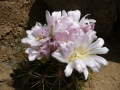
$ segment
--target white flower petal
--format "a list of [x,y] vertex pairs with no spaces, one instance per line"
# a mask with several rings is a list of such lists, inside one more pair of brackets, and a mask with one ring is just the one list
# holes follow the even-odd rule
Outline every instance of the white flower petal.
[[105,54],[110,50],[108,48],[104,47],[100,48],[96,48],[92,50],[91,49],[89,53],[92,54]]
[[29,44],[31,43],[31,40],[28,38],[23,38],[21,41],[22,43]]
[[67,55],[69,55],[68,53],[70,53],[70,54],[73,53],[74,49],[74,43],[70,41],[68,41],[68,45],[65,47],[69,49],[68,50]]
[[100,71],[101,65],[93,59],[93,63],[95,64],[95,68],[99,69]]
[[96,33],[96,31],[90,30],[89,30],[85,33],[88,35],[89,35],[92,40],[95,40],[97,38]]
[[[55,11],[57,12],[53,12],[52,15],[52,21],[54,22],[58,21],[61,17],[61,11]],[[53,24],[53,26],[54,26],[54,25]]]
[[27,29],[26,34],[31,35],[31,33],[34,31],[28,30]]
[[89,22],[94,23],[97,21],[93,19],[89,19],[88,18]]
[[83,60],[85,64],[89,67],[95,67],[95,63],[94,63],[92,58],[88,57],[87,56],[86,60]]
[[37,22],[36,21],[36,26],[42,27],[41,23]]
[[29,39],[34,40],[35,42],[36,38],[35,37],[31,35],[27,35]]
[[80,37],[78,36],[80,35],[75,35],[74,38],[74,42],[76,47],[77,47],[81,46],[82,42],[81,44],[82,41],[82,38]]
[[29,54],[28,59],[29,57],[29,61],[32,61],[36,59],[37,55],[38,54]]
[[37,57],[37,61],[38,60],[42,59],[44,57],[40,55],[37,55],[36,59]]
[[34,50],[31,51],[30,48],[28,48],[24,51],[29,54]]
[[88,47],[88,50],[91,50],[97,48],[101,48],[104,44],[104,40],[102,38],[98,38],[97,40]]
[[79,12],[81,11],[77,10],[75,11],[69,11],[68,13],[68,17],[72,17],[75,22],[78,22],[80,18],[81,13]]
[[92,58],[101,65],[107,66],[108,64],[108,63],[103,57],[99,56],[91,55]]
[[40,37],[41,32],[40,31],[41,28],[37,29],[32,33],[32,35],[35,39],[39,37]]
[[38,51],[34,51],[31,53],[36,54],[38,53]]
[[68,58],[70,54],[72,54],[74,50],[74,43],[70,41],[66,42],[68,43],[64,42],[61,43],[59,48],[58,49],[58,50],[61,54],[62,56]]
[[84,35],[83,39],[81,43],[84,48],[87,48],[92,42],[92,41],[89,35]]
[[66,63],[67,62],[69,61],[66,59],[67,58],[62,55],[60,55],[62,54],[57,51],[56,51],[52,53],[52,57],[56,58],[58,61]]
[[68,17],[67,16],[67,14],[65,10],[62,11],[62,16]]
[[74,67],[73,63],[68,63],[68,65],[66,67],[64,71],[67,78],[68,77],[72,74],[72,72]]
[[32,47],[33,46],[39,46],[43,44],[37,41],[34,41],[30,43]]
[[82,73],[86,67],[85,63],[84,63],[80,60],[76,60],[74,61],[75,63],[75,69],[80,73]]
[[83,72],[85,79],[86,81],[88,77],[88,71],[86,67],[85,70]]
[[75,60],[76,65],[77,64],[80,64],[82,68],[86,68],[86,67],[85,63],[81,60]]
[[76,10],[76,12],[75,21],[78,22],[80,18],[81,14],[82,13],[78,10]]
[[86,25],[84,24],[89,23],[88,19],[84,19],[89,15],[91,14],[88,14],[83,17],[81,19],[79,25],[80,23],[80,27],[82,25]]
[[80,19],[81,13],[79,10],[76,10],[78,18],[79,19]]
[[29,54],[35,53],[39,53],[34,49],[30,48],[28,48],[24,51]]
[[88,62],[92,61],[91,62],[94,63],[94,66],[90,66],[92,65],[89,63],[90,64],[86,66],[89,66],[93,71],[94,72],[99,72],[99,71],[101,67],[99,63],[97,63],[91,56],[91,58]]
[[47,23],[50,22],[51,17],[49,11],[46,11],[46,19]]
[[83,70],[80,64],[76,64],[78,65],[75,65],[75,68],[80,74]]
[[97,68],[91,68],[93,72],[98,72],[101,71]]

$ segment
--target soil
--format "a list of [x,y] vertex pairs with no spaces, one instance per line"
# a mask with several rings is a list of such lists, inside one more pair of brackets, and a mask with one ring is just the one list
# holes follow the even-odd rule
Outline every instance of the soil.
[[107,67],[102,67],[100,72],[96,74],[94,74],[92,75],[92,79],[90,81],[86,82],[86,86],[85,90],[120,90],[120,60],[119,55],[120,57],[119,49],[120,51],[120,46],[118,42],[111,40],[106,40],[105,44],[106,43],[105,47],[106,45],[109,49],[109,53],[105,55],[102,56],[107,59],[109,64],[108,65]]
[[[26,29],[30,29],[33,25],[34,27],[35,22],[39,21],[40,22],[45,23],[45,12],[46,10],[50,10],[48,6],[41,0],[0,0],[0,90],[19,90],[18,88],[14,87],[13,83],[15,82],[15,78],[14,80],[11,75],[15,72],[12,71],[18,67],[18,63],[20,63],[23,59],[20,53],[19,52],[20,50],[24,50],[24,45],[20,42],[21,40],[21,38],[25,37],[25,31]],[[105,55],[102,56],[107,59],[109,64],[108,65],[107,67],[102,67],[100,73],[90,75],[92,76],[92,79],[86,82],[85,85],[84,89],[87,90],[120,90],[120,51],[119,53],[120,47],[120,42],[115,38],[113,37],[104,41],[106,45],[109,49],[109,53]]]

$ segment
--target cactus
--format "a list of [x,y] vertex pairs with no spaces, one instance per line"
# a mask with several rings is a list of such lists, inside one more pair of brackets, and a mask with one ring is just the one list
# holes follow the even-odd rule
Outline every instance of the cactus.
[[23,62],[22,67],[21,65],[19,72],[21,73],[19,73],[17,78],[19,78],[19,82],[22,82],[22,86],[23,88],[27,87],[28,90],[30,89],[33,90],[81,90],[82,86],[84,86],[84,81],[85,83],[84,77],[82,73],[80,75],[77,71],[73,71],[72,75],[70,77],[66,77],[64,73],[64,71],[66,64],[64,64],[58,61],[51,57],[50,57],[49,61],[45,62],[41,62],[41,59],[40,61],[38,60],[32,61],[34,62],[28,62],[30,61]]

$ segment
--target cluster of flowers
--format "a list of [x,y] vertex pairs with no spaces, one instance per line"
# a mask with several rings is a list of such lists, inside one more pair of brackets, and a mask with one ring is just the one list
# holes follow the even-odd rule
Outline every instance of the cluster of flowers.
[[46,11],[46,18],[47,24],[43,25],[43,26],[39,23],[37,22],[35,26],[30,30],[28,30],[26,31],[27,35],[27,37],[22,39],[21,42],[29,45],[25,52],[30,55],[28,57],[29,61],[38,60],[42,60],[42,58],[50,59],[49,58],[50,56],[54,57],[57,60],[64,63],[67,63],[67,65],[64,71],[66,76],[67,77],[71,75],[73,70],[74,69],[78,71],[79,73],[83,73],[86,80],[88,77],[88,71],[87,67],[91,68],[93,71],[94,72],[99,72],[102,65],[107,66],[108,62],[102,57],[97,55],[98,54],[105,54],[109,51],[108,48],[104,47],[102,47],[104,43],[104,40],[101,38],[97,38],[96,33],[94,30],[94,26],[96,21],[94,19],[90,19],[86,18],[88,15],[88,14],[83,17],[80,19],[81,14],[79,10],[71,11],[67,12],[63,10],[62,12],[60,11],[53,12],[51,16],[49,12],[50,11]]

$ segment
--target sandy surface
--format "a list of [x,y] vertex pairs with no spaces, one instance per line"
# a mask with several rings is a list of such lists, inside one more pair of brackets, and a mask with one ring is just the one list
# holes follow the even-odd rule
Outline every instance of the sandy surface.
[[[0,90],[18,90],[13,85],[14,80],[12,79],[11,75],[13,72],[13,68],[14,70],[17,66],[17,62],[18,64],[21,60],[21,58],[18,52],[20,51],[18,50],[22,50],[24,45],[20,43],[21,38],[24,37],[25,37],[25,30],[30,27],[34,25],[38,18],[40,22],[44,22],[44,14],[38,14],[38,16],[34,16],[34,13],[31,12],[40,12],[34,10],[37,9],[37,7],[36,5],[40,6],[42,5],[45,7],[41,9],[41,7],[38,9],[43,13],[45,13],[45,9],[46,10],[49,8],[42,2],[35,2],[35,0],[22,0],[22,2],[19,0],[1,0],[0,3],[0,44]],[[92,80],[86,82],[85,88],[83,89],[88,90],[120,90],[120,45],[118,41],[117,42],[114,38],[112,39],[106,40],[106,45],[110,50],[108,54],[107,55],[103,55],[103,57],[107,59],[109,63],[107,67],[103,67],[101,68],[101,72],[97,74],[92,74]],[[35,8],[35,9],[31,9],[31,5]],[[37,3],[39,4],[34,4],[34,2]],[[42,16],[39,16],[40,15]]]

